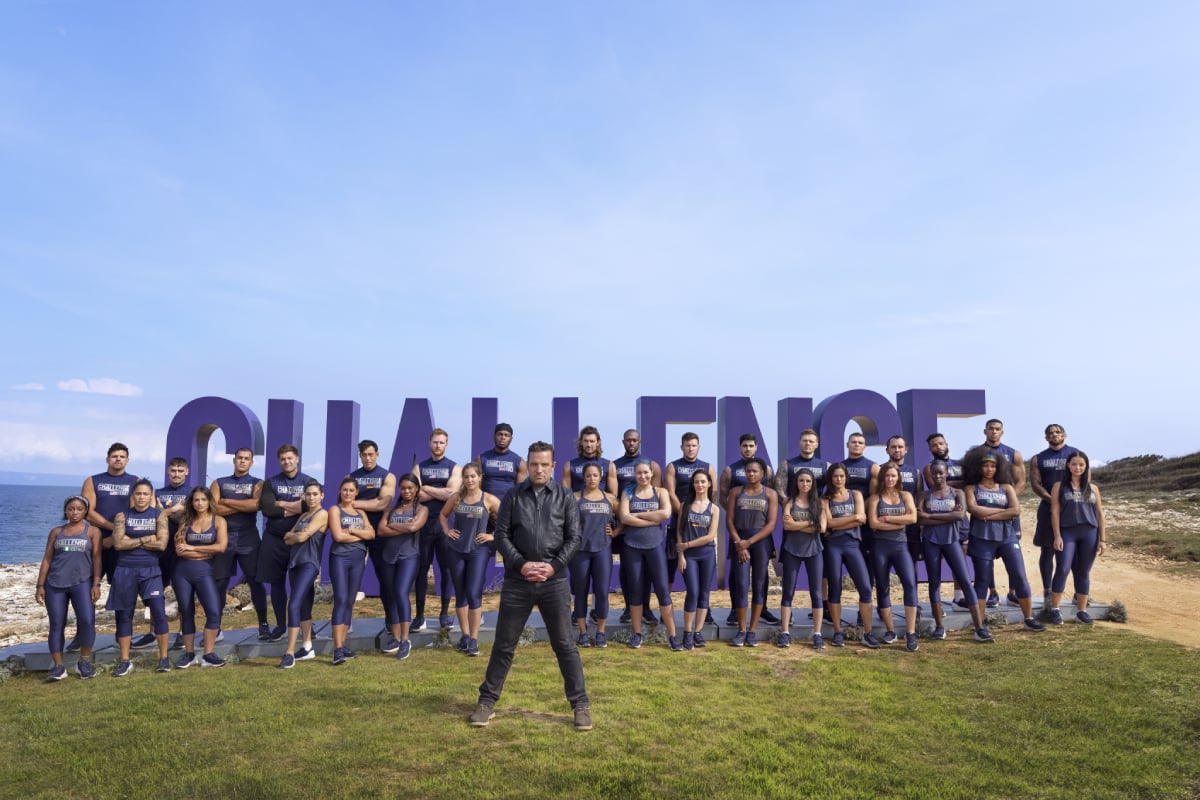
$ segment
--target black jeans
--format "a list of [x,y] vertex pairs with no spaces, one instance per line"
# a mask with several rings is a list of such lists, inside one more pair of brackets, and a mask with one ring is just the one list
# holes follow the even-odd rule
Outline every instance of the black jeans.
[[498,701],[513,660],[514,651],[531,612],[536,605],[542,617],[563,677],[566,696],[572,708],[589,704],[579,653],[574,642],[571,615],[571,599],[566,578],[560,576],[546,582],[531,582],[506,577],[503,583],[494,642],[484,681],[479,688],[479,702],[494,704]]

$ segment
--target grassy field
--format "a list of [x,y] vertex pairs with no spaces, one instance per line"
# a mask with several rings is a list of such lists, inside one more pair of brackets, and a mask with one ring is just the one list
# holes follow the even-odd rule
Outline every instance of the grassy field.
[[1200,795],[1200,652],[1136,636],[1112,626],[1068,626],[1037,636],[1008,627],[998,632],[996,645],[980,646],[958,633],[945,642],[923,642],[920,652],[832,650],[818,656],[806,648],[746,650],[716,645],[694,653],[670,653],[663,647],[583,652],[596,730],[575,733],[552,654],[545,643],[521,649],[496,718],[486,730],[465,725],[487,659],[422,649],[405,662],[371,654],[336,669],[323,659],[280,672],[273,660],[252,660],[217,670],[189,670],[47,684],[25,675],[0,684],[0,726],[7,745],[0,759],[0,787],[11,797],[299,797],[400,796],[417,798],[864,797],[961,798],[1185,798]]

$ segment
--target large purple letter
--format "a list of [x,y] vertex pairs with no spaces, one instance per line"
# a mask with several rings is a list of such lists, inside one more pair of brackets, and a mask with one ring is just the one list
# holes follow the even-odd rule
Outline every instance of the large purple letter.
[[578,397],[552,397],[552,435],[558,474],[554,476],[555,481],[559,479],[563,464],[575,457],[578,433],[580,429],[578,403]]
[[742,434],[750,433],[755,435],[759,444],[758,457],[763,459],[771,467],[772,460],[764,441],[751,401],[749,397],[726,396],[718,401],[719,436],[717,473],[721,473],[726,465],[737,459],[730,459],[731,453],[740,456],[739,440]]
[[815,415],[821,446],[822,457],[829,462],[839,462],[845,459],[845,445],[842,439],[847,425],[851,420],[859,425],[869,445],[883,444],[890,436],[903,433],[900,416],[887,398],[875,392],[863,389],[856,389],[837,394],[825,399],[816,408]]
[[327,403],[325,458],[325,492],[328,497],[333,497],[336,504],[338,488],[341,480],[357,468],[356,461],[360,411],[359,404],[354,401],[340,401],[332,400]]
[[268,404],[267,449],[264,455],[264,476],[274,475],[277,469],[276,452],[279,447],[286,444],[292,444],[298,449],[303,457],[303,425],[304,407],[302,402],[293,400],[269,399]]
[[393,447],[389,469],[398,476],[410,472],[417,461],[430,457],[428,444],[431,433],[435,426],[430,402],[424,398],[406,398]]
[[800,431],[813,427],[813,404],[811,398],[799,398],[791,397],[779,400],[777,406],[777,449],[779,470],[783,467],[792,452],[798,452],[798,442]]
[[984,390],[947,390],[913,389],[897,394],[897,403],[902,418],[906,424],[904,432],[915,464],[923,467],[932,458],[924,444],[927,437],[938,430],[938,417],[964,417],[986,414],[986,399]]
[[471,449],[468,458],[472,459],[490,449],[494,446],[494,430],[498,422],[498,398],[472,398]]
[[[220,397],[208,396],[191,400],[177,412],[170,424],[167,437],[167,462],[176,457],[186,457],[190,466],[188,486],[207,485],[206,471],[209,439],[215,430],[220,429],[224,433],[226,453],[233,455],[239,448],[248,447],[257,455],[263,452],[263,430],[259,418],[246,406]],[[164,467],[164,486],[169,482]]]
[[692,396],[642,396],[636,400],[636,412],[637,424],[642,440],[641,454],[658,462],[665,472],[668,461],[666,435],[666,425],[671,424],[706,424],[716,421],[716,398]]

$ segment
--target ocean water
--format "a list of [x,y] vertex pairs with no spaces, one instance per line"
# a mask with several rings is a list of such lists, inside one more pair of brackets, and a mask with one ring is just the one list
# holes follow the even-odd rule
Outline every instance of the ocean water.
[[63,522],[62,508],[66,499],[80,490],[78,485],[69,487],[6,485],[0,484],[0,563],[8,564],[21,563],[38,563],[42,559],[49,531]]

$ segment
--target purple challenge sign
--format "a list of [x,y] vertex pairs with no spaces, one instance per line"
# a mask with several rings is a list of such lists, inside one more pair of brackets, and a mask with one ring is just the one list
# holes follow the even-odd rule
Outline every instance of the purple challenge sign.
[[[776,401],[777,440],[774,459],[765,446],[758,452],[768,463],[777,464],[795,454],[799,433],[806,428],[816,429],[820,437],[819,455],[830,462],[843,460],[846,429],[852,422],[866,437],[868,445],[884,444],[890,436],[902,434],[910,444],[908,458],[921,467],[930,459],[926,448],[917,445],[938,428],[939,417],[973,417],[987,412],[984,390],[912,389],[898,393],[894,400],[867,389],[853,389],[828,397],[814,405],[813,398],[793,397]],[[248,406],[225,398],[210,396],[190,400],[174,416],[167,435],[167,459],[184,456],[192,466],[190,484],[207,484],[206,466],[209,441],[214,431],[222,431],[228,455],[243,447],[253,450],[267,475],[277,472],[273,454],[280,445],[293,444],[305,454],[303,439],[304,404],[297,400],[269,399],[265,433],[260,417]],[[677,456],[677,442],[667,442],[667,426],[717,424],[716,463],[719,469],[739,457],[738,439],[743,433],[754,433],[764,445],[756,410],[749,396],[641,396],[635,400],[635,426],[642,434],[642,454],[664,465]],[[324,453],[326,496],[335,499],[339,480],[357,468],[360,407],[357,401],[335,400],[327,402]],[[397,474],[411,471],[415,463],[428,456],[428,437],[436,426],[431,402],[423,398],[405,399],[390,452],[389,470]],[[559,465],[575,455],[575,442],[580,428],[579,397],[560,397],[551,399],[552,440]],[[492,431],[499,420],[497,398],[472,398],[471,457],[492,447]],[[363,592],[377,595],[378,588],[371,570],[364,572]],[[707,458],[712,459],[711,444],[705,443]],[[513,444],[520,453],[526,442]],[[723,583],[723,569],[714,580]]]

